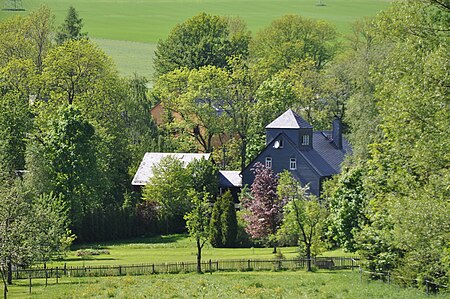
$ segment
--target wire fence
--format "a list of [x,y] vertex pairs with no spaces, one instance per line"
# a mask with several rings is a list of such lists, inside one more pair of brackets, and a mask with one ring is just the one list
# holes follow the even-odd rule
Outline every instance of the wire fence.
[[[197,272],[197,262],[177,262],[175,263],[159,263],[145,264],[123,265],[110,265],[67,267],[68,266],[61,267],[47,268],[15,269],[14,274],[15,279],[46,278],[75,277],[99,277],[112,276],[135,275],[164,274]],[[200,269],[204,272],[231,271],[286,270],[291,270],[306,269],[308,259],[248,259],[246,260],[215,260],[203,261]],[[311,259],[311,265],[316,268],[333,270],[358,268],[360,266],[358,258],[341,257],[317,257]]]
[[361,266],[359,266],[359,270],[361,279],[362,282],[363,275],[367,275],[371,278],[377,278],[383,280],[389,284],[394,283],[401,285],[406,285],[411,283],[417,287],[421,285],[425,286],[425,290],[427,295],[431,294],[435,294],[443,291],[448,292],[449,291],[448,286],[431,281],[427,278],[423,279],[416,279],[408,278],[398,275],[393,274],[390,272],[375,272],[367,271],[363,270]]

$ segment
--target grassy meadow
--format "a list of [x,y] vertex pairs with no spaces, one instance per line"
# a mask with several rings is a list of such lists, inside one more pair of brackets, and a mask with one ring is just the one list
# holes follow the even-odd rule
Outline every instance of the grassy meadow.
[[[378,281],[369,281],[365,278],[361,281],[358,272],[344,271],[323,271],[312,273],[301,271],[261,272],[220,272],[211,274],[186,274],[112,277],[104,278],[93,277],[89,278],[62,278],[57,285],[53,278],[46,287],[43,279],[33,281],[32,295],[29,295],[28,280],[16,281],[14,286],[10,287],[9,298],[169,298],[311,298],[320,299],[343,298],[347,299],[358,298],[390,298],[403,299],[416,298],[431,298],[423,292],[416,289],[403,288],[393,284],[389,284]],[[437,299],[446,298],[444,294],[432,297]]]
[[[65,262],[69,266],[74,266],[115,265],[120,265],[150,263],[181,262],[196,262],[196,248],[195,242],[186,235],[180,235],[174,235],[128,240],[121,242],[91,244],[74,246],[74,248],[63,261],[53,263],[48,266],[55,267],[57,266],[62,267]],[[207,244],[201,253],[204,260],[243,259],[272,259],[276,257],[272,252],[272,248],[213,248]],[[77,249],[95,249],[99,248],[107,250],[109,254],[81,257],[76,255]],[[278,249],[287,258],[294,258],[299,255],[297,247],[282,247]],[[324,255],[329,256],[345,256],[349,254],[339,250],[325,252]]]
[[[254,33],[266,26],[273,20],[285,14],[298,14],[305,17],[326,20],[335,25],[340,33],[345,34],[350,32],[350,25],[354,20],[367,16],[372,16],[387,6],[392,1],[386,0],[321,0],[326,6],[318,6],[319,0],[169,0],[80,0],[76,1],[64,0],[22,0],[25,12],[0,11],[0,20],[14,14],[26,14],[44,4],[48,5],[56,16],[55,24],[60,25],[64,19],[70,4],[75,7],[84,21],[84,29],[94,41],[112,57],[122,75],[129,76],[135,73],[149,77],[152,73],[153,53],[158,40],[166,38],[172,27],[201,12],[226,16],[238,16],[247,22],[249,29]],[[7,1],[3,0],[1,6],[4,7]]]

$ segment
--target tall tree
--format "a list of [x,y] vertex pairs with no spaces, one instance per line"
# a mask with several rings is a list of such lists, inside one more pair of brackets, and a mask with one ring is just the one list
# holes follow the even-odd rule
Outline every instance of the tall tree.
[[237,230],[237,220],[236,211],[234,203],[233,198],[229,190],[222,195],[218,197],[214,204],[212,211],[210,223],[210,242],[212,246],[217,248],[228,247],[232,247],[236,244]]
[[183,166],[183,162],[172,156],[162,158],[160,162],[152,168],[153,175],[149,182],[144,188],[142,196],[143,200],[145,200],[157,203],[160,208],[159,211],[159,217],[165,222],[167,234],[169,231],[169,224],[172,224],[172,228],[176,230],[183,226],[180,222],[181,218],[189,211],[191,205],[189,199],[186,195],[186,190],[190,190],[189,178]]
[[305,248],[307,263],[307,271],[311,271],[311,254],[314,248],[316,254],[320,252],[322,232],[324,227],[327,215],[327,210],[318,198],[308,192],[308,186],[302,187],[300,183],[292,177],[291,172],[285,171],[281,174],[277,191],[280,198],[287,203],[285,209],[285,216],[283,225],[288,225],[297,230],[301,241]]
[[268,27],[258,32],[250,47],[250,52],[252,57],[257,63],[260,75],[264,79],[269,77],[277,72],[303,60],[308,59],[314,61],[315,67],[319,69],[323,68],[333,57],[336,50],[336,43],[337,34],[335,28],[326,22],[303,18],[297,15],[286,15],[273,21]]
[[209,238],[209,226],[211,211],[210,203],[208,197],[208,193],[205,193],[203,198],[200,198],[201,193],[196,192],[194,189],[191,189],[188,194],[191,201],[192,210],[185,215],[184,218],[186,221],[186,226],[191,237],[196,241],[197,253],[197,273],[202,273],[201,266],[202,250],[205,244]]
[[250,35],[242,24],[242,22],[235,19],[229,20],[225,18],[218,16],[209,15],[205,13],[201,13],[174,27],[165,41],[160,39],[156,49],[154,63],[157,76],[161,75],[179,68],[185,67],[189,69],[194,69],[209,65],[220,67],[228,66],[227,59],[233,55],[241,55],[246,56],[248,52],[248,43],[250,39]]
[[247,224],[246,231],[250,234],[252,238],[268,238],[273,248],[273,253],[276,253],[277,244],[276,241],[276,233],[283,219],[283,210],[284,202],[279,198],[277,194],[278,178],[271,169],[266,167],[260,163],[256,163],[254,168],[255,178],[251,188],[250,198],[245,198],[242,203],[245,209],[246,209],[250,212],[244,215]]
[[75,40],[85,38],[87,37],[87,33],[82,33],[83,19],[78,17],[78,13],[74,7],[70,6],[67,12],[67,14],[63,24],[59,28],[58,32],[56,34],[56,41],[58,45],[62,44],[68,40]]

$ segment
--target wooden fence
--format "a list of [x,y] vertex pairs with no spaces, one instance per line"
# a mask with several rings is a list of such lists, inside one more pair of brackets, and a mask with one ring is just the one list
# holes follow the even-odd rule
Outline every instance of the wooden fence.
[[[184,273],[197,271],[197,262],[178,262],[176,263],[142,264],[128,265],[98,266],[67,267],[19,269],[15,269],[14,276],[17,279],[44,278],[57,278],[65,276],[70,277],[98,277],[111,276],[134,275],[166,274],[173,273]],[[203,272],[230,271],[288,270],[306,269],[307,259],[289,259],[249,260],[229,260],[203,261],[201,265]],[[317,268],[326,269],[351,269],[359,267],[359,258],[337,257],[318,257],[311,259],[311,264]]]

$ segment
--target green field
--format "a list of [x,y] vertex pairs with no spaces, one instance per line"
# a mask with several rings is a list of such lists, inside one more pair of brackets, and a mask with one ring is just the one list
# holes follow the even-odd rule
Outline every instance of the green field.
[[[355,20],[364,16],[372,16],[387,6],[392,1],[386,0],[321,0],[326,6],[318,6],[319,0],[80,0],[76,1],[64,0],[50,0],[46,1],[30,0],[22,0],[23,6],[27,11],[18,14],[26,14],[44,4],[48,5],[56,16],[56,24],[62,23],[69,6],[73,4],[84,21],[84,29],[94,41],[112,57],[116,64],[120,73],[125,76],[130,76],[134,73],[150,77],[153,70],[153,54],[157,40],[164,39],[175,24],[180,23],[188,18],[201,12],[226,16],[238,16],[247,22],[249,29],[254,33],[266,26],[273,20],[285,14],[298,14],[309,18],[324,19],[334,24],[340,33],[345,34],[350,31],[350,24]],[[7,11],[0,11],[0,20],[16,13]],[[7,0],[3,0],[1,5],[3,8]]]
[[[69,266],[79,266],[83,265],[87,266],[100,265],[120,265],[150,263],[179,262],[196,262],[196,246],[194,241],[185,235],[171,235],[167,236],[129,240],[121,242],[92,244],[75,246],[74,250],[68,255],[64,261],[52,263],[52,267],[61,266],[65,263]],[[272,259],[276,256],[272,252],[272,248],[213,248],[205,244],[202,254],[204,260],[243,259]],[[76,256],[76,250],[80,248],[100,248],[108,250],[109,254],[94,256],[83,258]],[[283,247],[279,249],[286,258],[294,258],[299,255],[296,247]],[[327,252],[323,255],[332,256],[348,256],[349,254],[340,250]]]
[[[10,288],[9,298],[307,298],[324,299],[341,298],[345,299],[360,298],[394,298],[398,299],[421,298],[430,298],[421,290],[403,288],[393,284],[389,285],[379,281],[369,281],[365,278],[361,281],[358,272],[344,271],[319,271],[315,273],[308,273],[304,271],[285,271],[281,272],[222,272],[202,275],[192,274],[155,275],[151,276],[132,276],[101,278],[62,278],[57,286],[53,278],[45,288],[44,280],[34,280],[32,290],[32,296],[28,295],[29,290],[27,280],[16,281],[15,285]],[[446,298],[445,293],[432,298]]]

